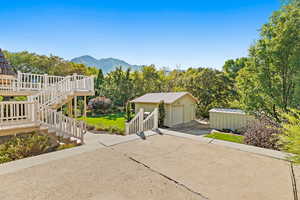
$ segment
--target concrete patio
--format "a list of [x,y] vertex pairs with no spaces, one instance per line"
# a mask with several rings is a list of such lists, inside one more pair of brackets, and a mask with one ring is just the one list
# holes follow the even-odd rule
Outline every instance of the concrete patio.
[[[164,131],[165,135],[156,135],[152,133],[146,133],[146,141],[135,135],[122,137],[117,137],[106,135],[101,136],[89,135],[90,139],[84,146],[8,163],[0,165],[0,200],[63,199],[77,200],[88,199],[92,200],[99,199],[131,199],[173,199],[206,199],[251,200],[255,199],[272,200],[294,200],[295,185],[293,181],[290,163],[284,160],[272,158],[272,152],[265,156],[261,154],[259,148],[256,152],[250,149],[245,151],[239,147],[221,144],[201,137],[190,135],[186,137],[176,133]],[[300,170],[295,167],[294,174],[298,181]],[[275,153],[274,157],[281,157]]]

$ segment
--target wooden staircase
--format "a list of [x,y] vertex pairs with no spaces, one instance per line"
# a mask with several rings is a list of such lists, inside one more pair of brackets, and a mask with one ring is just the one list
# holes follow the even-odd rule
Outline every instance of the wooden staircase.
[[75,74],[71,76],[63,77],[18,73],[18,76],[16,80],[12,80],[8,84],[8,81],[1,81],[7,84],[0,86],[0,96],[3,92],[6,94],[8,90],[10,94],[28,91],[30,92],[28,96],[28,101],[18,102],[0,102],[0,133],[2,128],[6,132],[10,129],[15,130],[26,125],[30,124],[37,126],[42,126],[54,131],[56,135],[83,143],[83,137],[86,131],[85,124],[84,122],[68,117],[57,111],[58,108],[70,101],[75,97],[81,95],[94,95],[94,82],[92,77],[89,77]]

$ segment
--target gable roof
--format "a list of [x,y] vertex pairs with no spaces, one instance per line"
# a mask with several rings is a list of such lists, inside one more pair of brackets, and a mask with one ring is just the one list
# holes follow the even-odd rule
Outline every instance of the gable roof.
[[131,101],[131,102],[136,103],[159,103],[162,101],[167,104],[171,104],[180,98],[186,95],[188,95],[192,97],[195,101],[195,102],[199,101],[188,92],[170,92],[168,93],[148,93]]

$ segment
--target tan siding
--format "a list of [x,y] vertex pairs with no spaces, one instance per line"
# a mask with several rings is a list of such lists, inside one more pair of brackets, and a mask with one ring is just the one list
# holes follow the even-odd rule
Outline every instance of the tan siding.
[[[188,95],[186,95],[176,101],[172,104],[165,104],[166,114],[165,120],[164,124],[167,126],[171,127],[171,126],[175,125],[173,121],[174,117],[174,106],[178,105],[182,105],[183,107],[183,116],[182,116],[184,124],[185,123],[195,119],[195,109],[196,103],[194,99]],[[140,108],[144,108],[144,111],[147,112],[151,112],[159,105],[156,103],[136,103],[135,110],[136,114],[140,109]],[[178,120],[178,115],[177,118]]]
[[210,112],[209,115],[209,119],[210,127],[216,129],[220,129],[220,130],[224,129],[228,129],[235,130],[243,128],[247,126],[247,124],[249,121],[254,119],[253,117],[246,114],[225,113],[220,112]]

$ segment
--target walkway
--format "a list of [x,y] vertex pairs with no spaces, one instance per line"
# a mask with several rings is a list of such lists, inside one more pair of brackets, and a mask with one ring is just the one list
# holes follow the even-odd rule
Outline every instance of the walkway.
[[243,151],[222,144],[212,143],[199,136],[190,135],[186,138],[164,130],[165,135],[154,135],[148,132],[146,141],[137,136],[116,137],[109,135],[90,135],[84,146],[9,163],[0,165],[0,200],[28,200],[35,199],[44,200],[61,199],[70,200],[127,199],[133,200],[146,199],[170,199],[174,200],[193,199],[210,199],[251,200],[255,199],[274,200],[294,200],[290,164],[286,161]]

